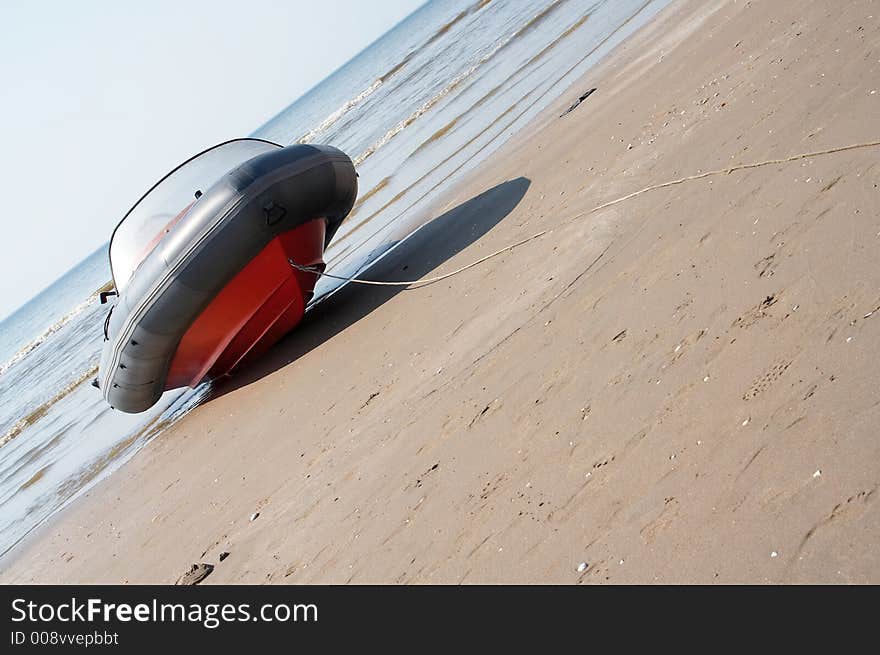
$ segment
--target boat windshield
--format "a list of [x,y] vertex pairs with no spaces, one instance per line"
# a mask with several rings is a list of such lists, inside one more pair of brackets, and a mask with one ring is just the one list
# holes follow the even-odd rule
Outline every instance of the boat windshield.
[[234,167],[256,156],[283,147],[277,144],[257,139],[237,139],[220,144],[202,152],[188,160],[170,172],[151,188],[126,214],[114,230],[109,247],[110,266],[116,288],[120,293],[124,290],[138,266],[178,221],[184,217],[199,195]]

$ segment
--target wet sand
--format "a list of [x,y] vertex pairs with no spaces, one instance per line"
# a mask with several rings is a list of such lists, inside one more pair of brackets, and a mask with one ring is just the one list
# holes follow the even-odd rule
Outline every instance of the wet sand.
[[[404,280],[443,273],[544,229],[553,232],[453,278],[415,290],[350,286],[318,307],[296,332],[2,560],[2,582],[174,582],[196,562],[215,565],[203,583],[660,582],[880,582],[880,440],[880,373],[880,156],[870,148],[729,173],[656,190],[559,226],[598,204],[676,177],[880,138],[880,12],[870,1],[682,2],[667,8],[430,210],[437,218],[368,273],[371,278]],[[562,118],[580,94],[598,89]]]

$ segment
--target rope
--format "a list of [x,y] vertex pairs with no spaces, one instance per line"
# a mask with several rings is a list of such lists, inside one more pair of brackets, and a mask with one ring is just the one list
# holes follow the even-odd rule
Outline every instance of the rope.
[[292,267],[301,271],[315,273],[334,279],[368,285],[387,286],[410,286],[416,288],[430,284],[449,278],[499,255],[545,235],[550,230],[545,230],[531,236],[504,247],[477,260],[448,273],[429,278],[409,281],[384,281],[357,279],[356,275],[348,278],[325,273],[314,267],[297,264],[292,260],[288,260]]
[[746,163],[687,176],[648,186],[615,199],[605,202],[579,214],[575,215],[551,228],[544,230],[506,246],[452,271],[432,277],[405,281],[386,281],[359,279],[355,276],[343,277],[324,272],[315,267],[301,265],[289,258],[290,266],[300,271],[311,273],[337,280],[367,285],[386,286],[399,286],[417,288],[438,282],[452,277],[502,254],[539,238],[594,213],[626,201],[645,193],[717,175],[728,175],[737,171],[790,163],[796,161],[852,150],[880,146],[880,140],[868,142],[858,143],[816,151],[798,154],[782,158]]

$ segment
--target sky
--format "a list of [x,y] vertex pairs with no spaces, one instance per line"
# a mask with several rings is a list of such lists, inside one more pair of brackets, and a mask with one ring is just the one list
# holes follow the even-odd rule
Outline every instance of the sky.
[[46,0],[1,0],[0,9],[0,321],[103,244],[124,213],[161,176],[188,157],[221,141],[248,135],[414,11],[425,0],[383,0],[373,3],[354,0],[248,0],[117,2]]

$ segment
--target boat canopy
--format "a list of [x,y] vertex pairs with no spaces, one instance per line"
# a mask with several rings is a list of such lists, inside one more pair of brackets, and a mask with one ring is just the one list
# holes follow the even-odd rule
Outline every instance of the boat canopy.
[[257,139],[247,138],[227,141],[206,150],[184,162],[162,178],[127,212],[112,234],[109,247],[109,259],[115,287],[121,293],[140,264],[177,222],[181,220],[204,190],[210,187],[225,174],[242,163],[266,152],[282,148],[279,144]]

